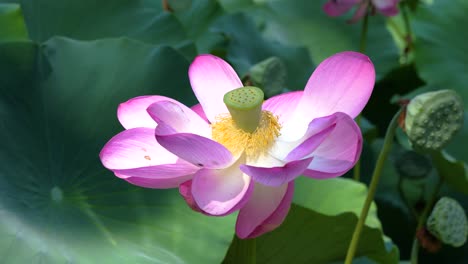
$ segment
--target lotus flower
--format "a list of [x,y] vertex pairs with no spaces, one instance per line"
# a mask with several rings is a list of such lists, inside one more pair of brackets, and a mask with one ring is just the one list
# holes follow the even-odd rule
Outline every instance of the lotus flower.
[[326,14],[333,17],[340,16],[345,13],[349,11],[353,6],[358,5],[357,9],[353,16],[350,20],[352,23],[357,21],[365,15],[369,8],[369,4],[384,16],[394,16],[398,14],[398,4],[399,0],[329,0],[323,7]]
[[362,111],[370,96],[375,82],[375,69],[367,56],[354,52],[343,52],[330,57],[320,64],[310,78],[304,90],[282,94],[263,101],[263,95],[260,89],[253,87],[245,87],[231,66],[220,58],[210,55],[201,55],[195,58],[189,69],[190,83],[200,104],[190,108],[179,102],[163,96],[147,96],[137,97],[121,104],[118,109],[118,119],[126,130],[116,135],[105,145],[100,154],[101,162],[118,177],[136,185],[149,188],[178,188],[190,207],[207,215],[222,216],[238,211],[236,231],[239,238],[253,238],[278,227],[287,215],[293,195],[294,179],[302,175],[316,179],[325,179],[340,176],[353,167],[360,155],[362,147],[362,134],[353,119]]

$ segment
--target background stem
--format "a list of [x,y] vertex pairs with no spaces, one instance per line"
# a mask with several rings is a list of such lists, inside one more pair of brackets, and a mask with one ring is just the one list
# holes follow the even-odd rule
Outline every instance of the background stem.
[[429,200],[426,204],[421,215],[420,215],[416,229],[415,238],[414,237],[412,248],[410,260],[411,260],[411,264],[417,264],[418,262],[419,248],[419,243],[416,236],[417,232],[422,228],[423,228],[434,204],[436,201],[440,190],[443,183],[443,179],[442,175],[439,175],[439,179],[435,189]]
[[[363,20],[361,31],[361,35],[360,42],[359,52],[364,53],[365,53],[366,46],[367,40],[368,22],[369,12],[367,12]],[[353,170],[353,176],[354,180],[358,181],[360,180],[361,168],[361,163],[360,158],[356,163]],[[356,122],[359,127],[361,126],[361,115],[356,116]]]
[[364,205],[362,209],[361,214],[356,225],[345,260],[345,264],[351,264],[357,249],[359,241],[360,236],[371,205],[375,194],[383,167],[386,160],[391,149],[393,142],[396,129],[398,125],[398,119],[401,113],[401,108],[395,115],[392,119],[387,129],[385,137],[383,146],[378,158],[372,177],[370,184],[369,189]]

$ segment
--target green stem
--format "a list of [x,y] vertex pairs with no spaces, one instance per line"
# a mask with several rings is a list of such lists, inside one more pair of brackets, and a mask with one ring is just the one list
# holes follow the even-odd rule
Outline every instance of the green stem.
[[[361,167],[361,162],[359,158],[355,165],[353,171],[353,179],[357,181],[360,181]],[[361,126],[361,115],[358,115],[356,118],[356,122],[359,127]]]
[[387,129],[382,149],[378,157],[377,163],[373,173],[368,192],[366,199],[359,218],[357,223],[346,255],[345,264],[351,264],[357,249],[359,241],[360,236],[371,205],[376,191],[383,167],[386,160],[391,149],[392,144],[394,140],[395,132],[398,125],[398,119],[402,110],[399,110],[392,119]]
[[412,264],[416,264],[418,263],[419,249],[419,244],[417,238],[414,238],[412,246],[410,262]]
[[359,52],[364,53],[365,53],[367,40],[368,24],[369,16],[369,12],[367,12],[363,19],[361,31],[361,36],[360,41]]
[[409,38],[413,37],[412,36],[412,31],[410,23],[407,9],[407,5],[406,4],[402,4],[401,9],[402,10],[402,14],[406,30],[406,33]]
[[[368,24],[369,12],[367,12],[365,16],[362,24],[361,33],[359,52],[364,53],[365,53],[367,38]],[[361,168],[361,163],[360,158],[355,165],[354,169],[353,170],[353,175],[354,180],[358,181],[360,180]],[[361,126],[361,115],[357,115],[356,122],[359,127]]]
[[403,183],[404,177],[403,177],[400,175],[398,179],[398,184],[397,184],[400,197],[413,217],[416,219],[418,218],[418,215],[416,211],[410,203],[407,198],[404,191]]
[[395,23],[393,18],[389,18],[387,21],[388,24],[391,29],[397,34],[400,39],[404,42],[406,41],[405,36],[406,35],[402,32],[400,30],[399,26]]
[[[424,227],[425,224],[430,212],[433,207],[434,203],[435,203],[442,185],[443,183],[443,175],[439,175],[439,179],[435,189],[433,193],[428,202],[427,202],[423,211],[419,218],[417,227],[416,228],[416,234],[420,229]],[[415,236],[412,247],[411,256],[410,261],[411,259],[411,264],[417,264],[418,262],[419,248],[419,243],[416,237],[417,236]]]

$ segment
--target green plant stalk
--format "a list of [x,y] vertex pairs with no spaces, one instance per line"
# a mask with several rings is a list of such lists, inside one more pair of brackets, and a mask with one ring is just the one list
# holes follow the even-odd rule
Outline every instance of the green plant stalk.
[[[369,12],[367,12],[365,16],[362,24],[361,33],[359,52],[364,53],[366,48],[367,36],[368,26]],[[356,163],[353,170],[353,176],[354,180],[359,181],[360,181],[361,167],[361,165],[360,158]],[[361,126],[361,115],[356,116],[356,122],[359,127]]]
[[404,22],[406,30],[407,41],[412,39],[412,31],[410,23],[407,9],[407,5],[403,3],[401,5],[401,9]]
[[414,218],[414,219],[418,219],[418,215],[416,211],[411,205],[406,196],[404,192],[403,185],[404,177],[403,177],[400,175],[398,179],[398,183],[397,183],[399,195],[402,200],[409,211]]
[[[435,189],[427,204],[425,206],[422,213],[419,218],[417,227],[416,228],[416,235],[418,231],[419,230],[424,227],[425,224],[431,210],[437,198],[441,187],[443,183],[443,175],[439,175],[439,179]],[[415,234],[415,237],[413,241],[410,260],[411,264],[417,264],[418,262],[419,248],[419,243]]]
[[378,158],[372,177],[370,184],[368,193],[359,218],[357,223],[346,255],[345,264],[351,264],[357,249],[361,233],[371,205],[374,198],[375,194],[384,164],[387,158],[392,146],[397,126],[398,126],[398,119],[401,113],[401,108],[395,115],[392,119],[387,129],[382,149],[379,154]]
[[[359,158],[355,165],[353,169],[353,179],[356,181],[360,181],[361,167],[361,163],[360,158]],[[361,115],[358,115],[356,118],[356,122],[359,127],[361,126]]]
[[361,30],[360,44],[359,48],[359,52],[364,53],[366,49],[367,38],[368,28],[369,13],[368,11],[364,17]]

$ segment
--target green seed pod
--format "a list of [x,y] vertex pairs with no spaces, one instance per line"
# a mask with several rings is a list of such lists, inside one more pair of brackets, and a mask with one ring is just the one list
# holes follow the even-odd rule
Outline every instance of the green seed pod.
[[425,153],[437,151],[441,150],[453,137],[456,133],[463,125],[463,118],[464,110],[462,101],[456,92],[449,90],[440,90],[440,91],[424,93],[412,99],[408,106],[405,121],[405,129],[413,148],[417,151]]
[[245,131],[250,133],[255,131],[259,123],[261,114],[261,108],[264,98],[264,94],[262,90],[256,87],[251,86],[247,86],[232,90],[224,95],[223,100],[229,111],[234,121],[239,128]]
[[446,197],[442,197],[435,205],[431,214],[426,222],[429,232],[446,244],[456,247],[462,246],[466,241],[468,233],[468,225],[464,209],[461,206],[456,200]]
[[287,71],[285,66],[281,59],[275,57],[271,57],[265,60],[264,60],[250,68],[249,73],[251,80],[255,86],[262,87],[265,94],[269,97],[276,95],[282,92],[285,85],[287,75]]

